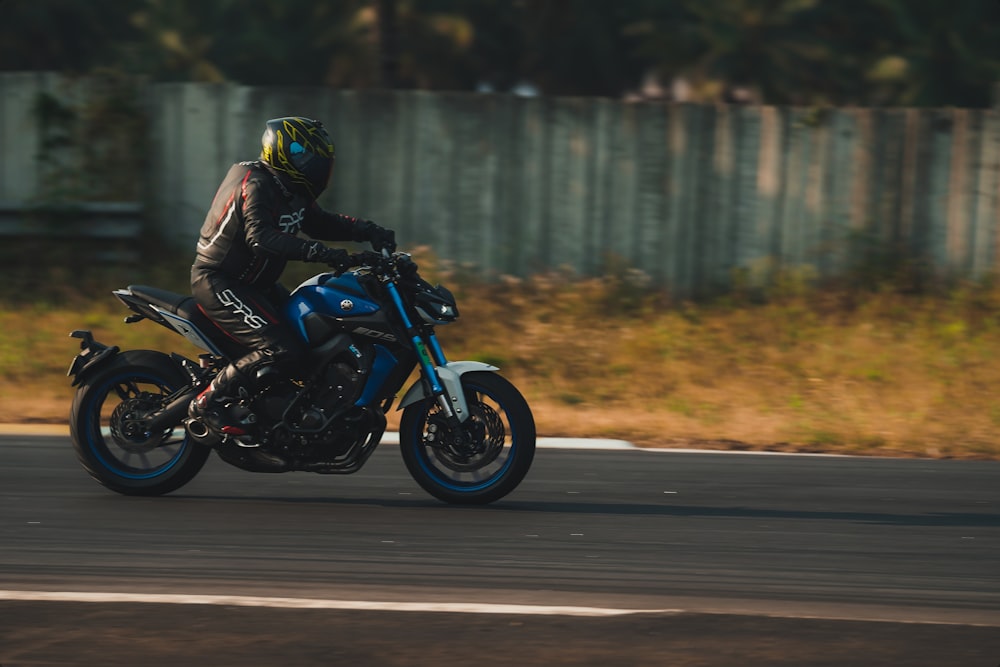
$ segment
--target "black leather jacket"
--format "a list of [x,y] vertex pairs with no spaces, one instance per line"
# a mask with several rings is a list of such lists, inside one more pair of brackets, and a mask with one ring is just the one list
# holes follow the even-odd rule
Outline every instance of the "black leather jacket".
[[300,230],[315,239],[331,241],[368,241],[371,223],[348,216],[322,210],[315,201],[288,188],[262,161],[234,163],[219,188],[200,233],[193,270],[206,269],[219,271],[246,284],[264,287],[272,285],[277,281],[289,260],[318,260],[322,245],[296,236]]

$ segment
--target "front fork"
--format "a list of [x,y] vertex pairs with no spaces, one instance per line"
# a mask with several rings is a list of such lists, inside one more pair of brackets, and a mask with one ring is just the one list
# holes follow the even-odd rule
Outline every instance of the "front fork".
[[[466,421],[469,415],[464,392],[461,385],[460,374],[450,368],[436,335],[431,331],[426,337],[426,342],[410,319],[394,282],[388,281],[385,286],[401,318],[405,329],[416,351],[423,378],[426,382],[431,394],[442,410],[443,415],[452,423]],[[407,399],[413,402],[414,397],[423,398],[414,392],[415,386],[406,395],[400,405],[401,409],[407,405]]]

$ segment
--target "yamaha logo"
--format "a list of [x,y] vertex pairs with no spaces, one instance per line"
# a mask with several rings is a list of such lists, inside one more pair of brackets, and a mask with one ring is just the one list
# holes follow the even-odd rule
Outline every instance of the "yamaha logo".
[[340,302],[340,306],[341,310],[346,311],[351,311],[354,306],[353,300],[345,299]]

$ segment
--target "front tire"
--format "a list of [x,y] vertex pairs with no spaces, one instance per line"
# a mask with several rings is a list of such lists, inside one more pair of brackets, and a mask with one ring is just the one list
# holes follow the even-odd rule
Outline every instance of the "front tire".
[[461,377],[470,413],[468,419],[457,429],[451,429],[433,398],[410,405],[404,410],[400,424],[400,443],[403,460],[411,475],[423,489],[438,499],[454,504],[487,504],[502,498],[515,489],[527,474],[534,456],[536,435],[533,417],[528,404],[518,390],[505,378],[490,372],[468,372]]
[[145,433],[142,425],[144,417],[163,407],[169,395],[190,384],[182,369],[165,354],[146,350],[133,350],[120,354],[81,385],[75,394],[71,409],[70,428],[72,443],[79,461],[91,476],[102,485],[121,494],[149,496],[166,494],[183,486],[198,473],[211,453],[211,449],[193,442],[181,424],[176,424],[159,433]]

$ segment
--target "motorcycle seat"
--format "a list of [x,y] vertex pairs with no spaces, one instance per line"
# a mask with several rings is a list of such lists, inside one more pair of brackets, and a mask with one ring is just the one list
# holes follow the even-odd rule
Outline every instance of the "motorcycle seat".
[[229,336],[202,311],[193,297],[146,285],[129,285],[128,289],[134,297],[167,311],[185,320],[210,340],[227,356],[233,358],[241,356],[246,353],[245,348],[237,341]]
[[154,287],[143,285],[129,285],[128,290],[134,295],[146,301],[151,304],[165,309],[172,313],[176,314],[185,301],[192,299],[190,295],[184,295],[161,289]]

